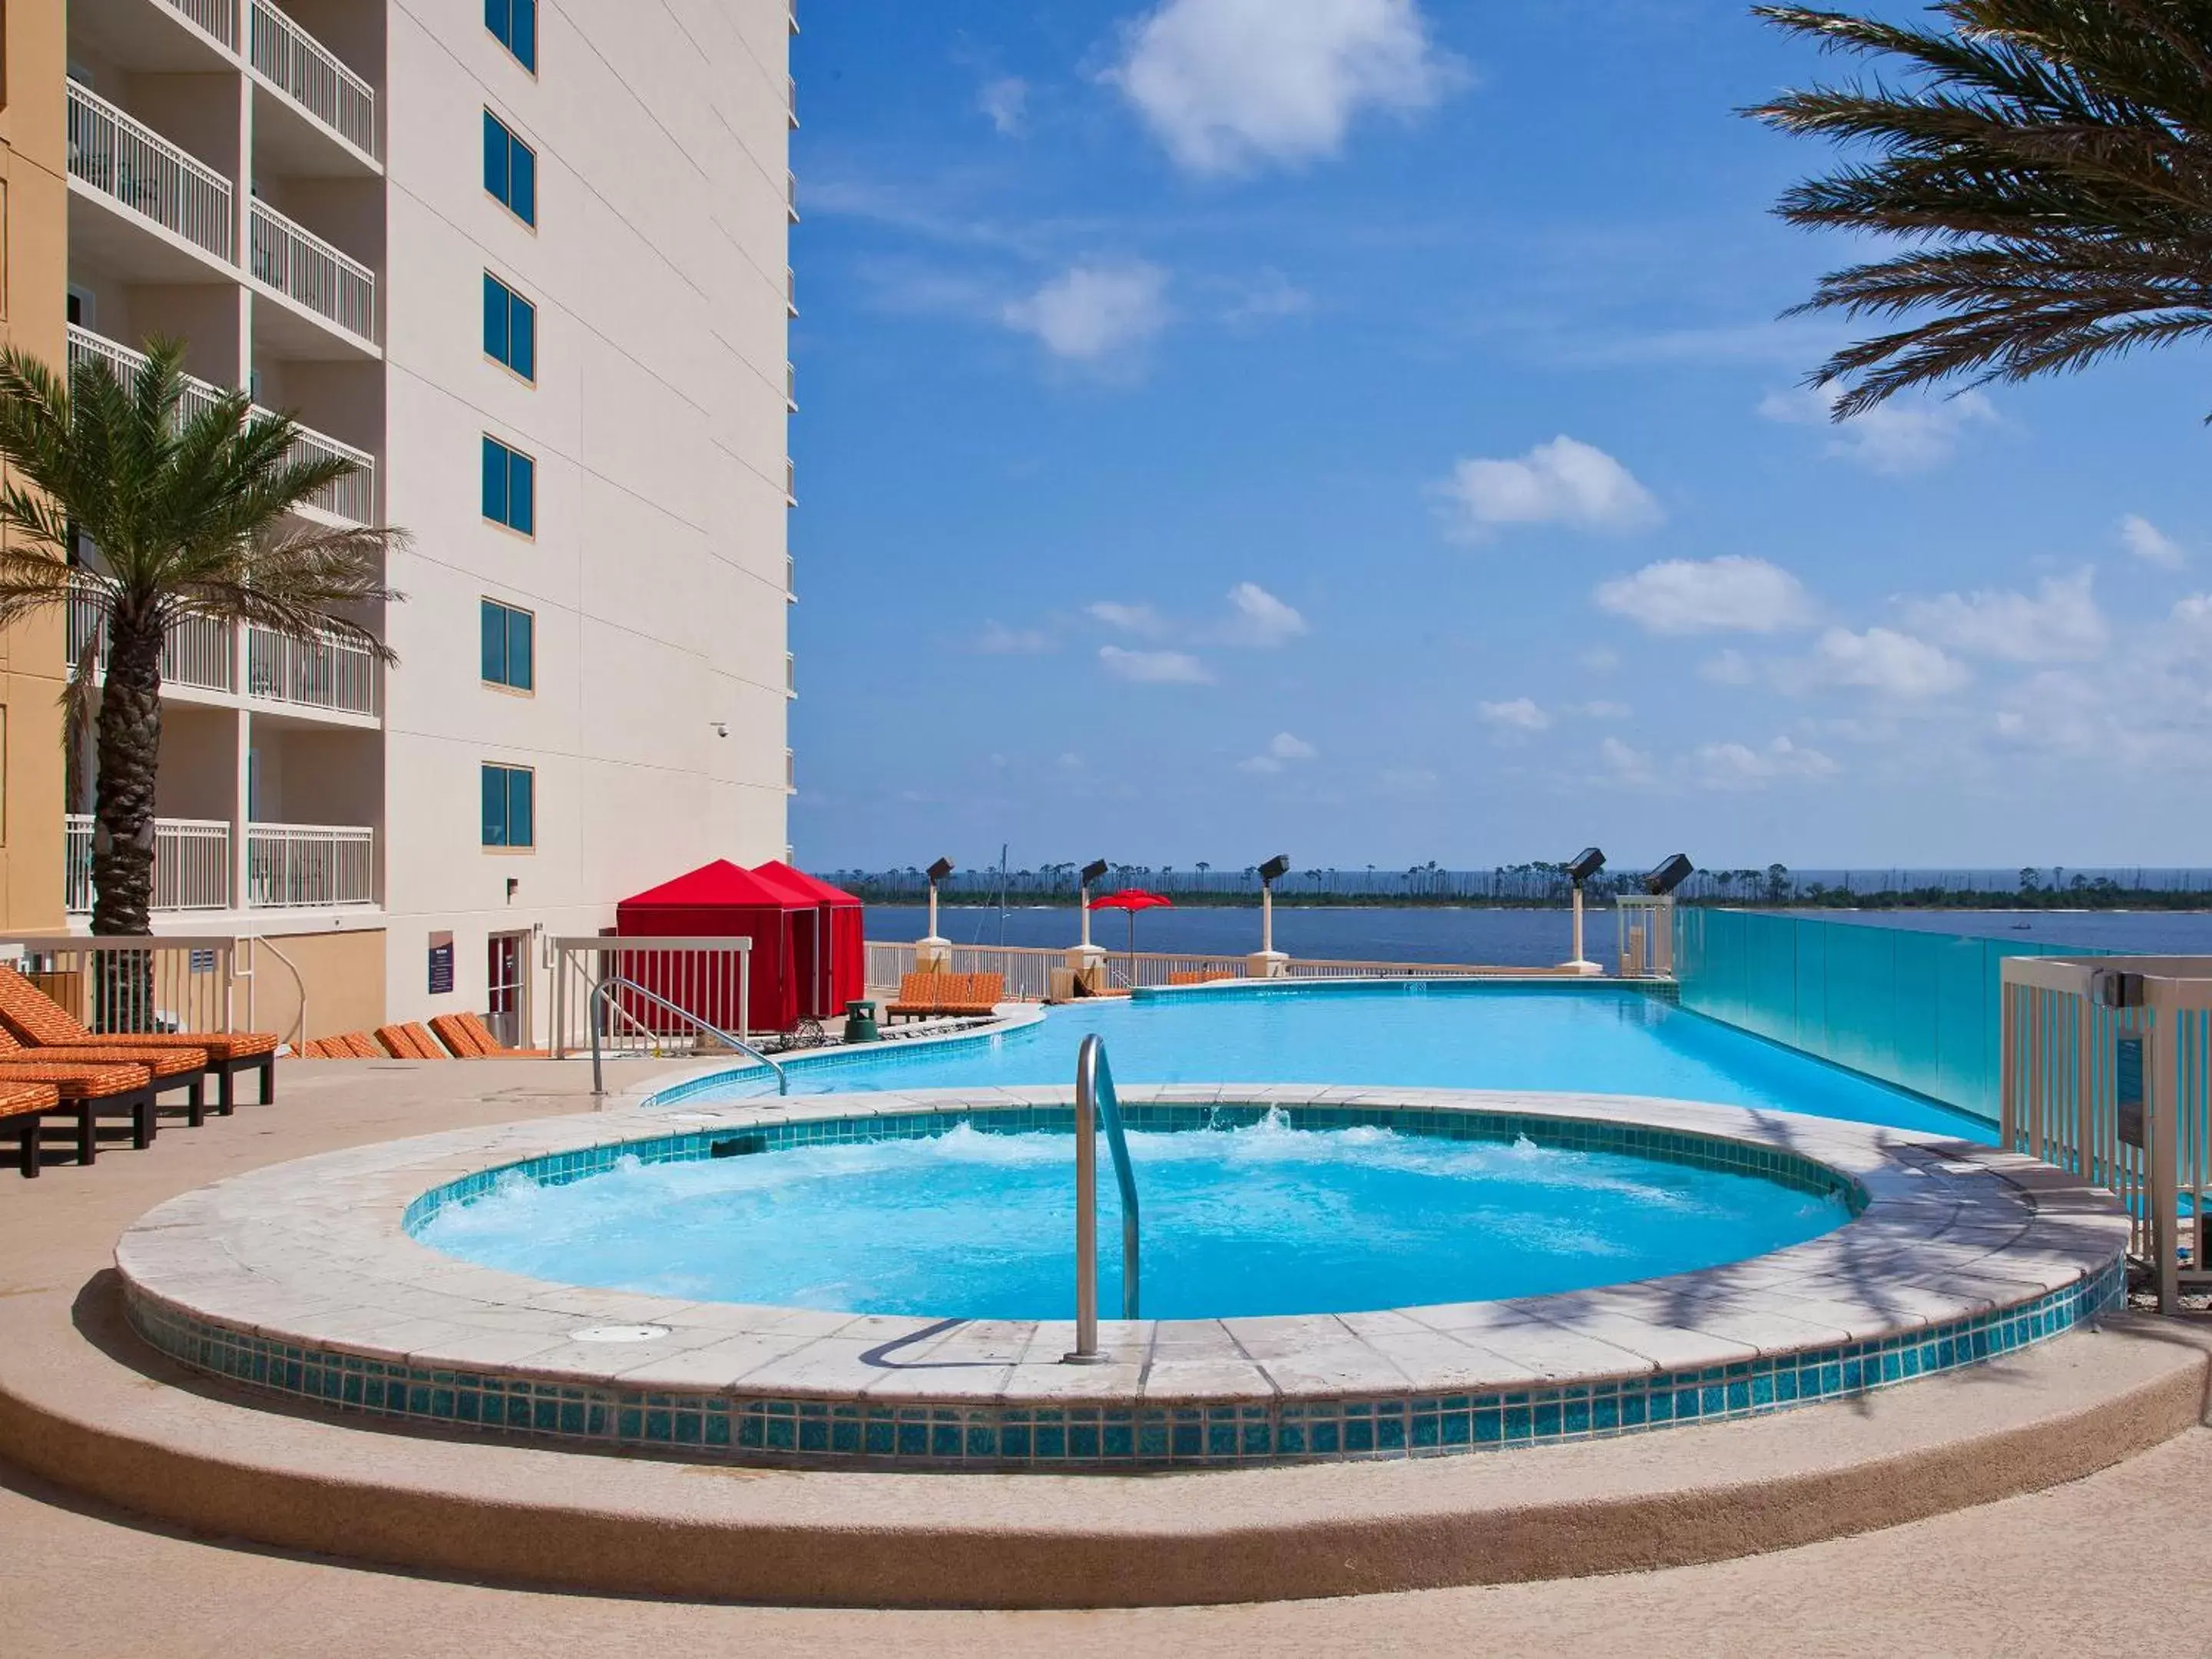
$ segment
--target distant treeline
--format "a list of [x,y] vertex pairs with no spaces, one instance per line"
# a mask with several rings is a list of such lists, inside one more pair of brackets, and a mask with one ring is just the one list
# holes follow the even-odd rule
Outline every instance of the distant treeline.
[[[2212,906],[2212,869],[1793,870],[1778,863],[1762,869],[1698,870],[1677,890],[1677,900],[1690,903],[1852,908],[2199,908]],[[1566,904],[1571,888],[1564,865],[1538,861],[1483,870],[1449,870],[1433,864],[1398,871],[1369,868],[1292,870],[1274,884],[1278,903],[1301,907],[1377,906],[1526,907]],[[1140,887],[1195,906],[1257,905],[1261,885],[1256,867],[1227,870],[1201,863],[1191,867],[1113,866],[1091,892]],[[939,885],[940,900],[950,904],[1074,905],[1079,866],[1066,863],[1029,870],[957,870]],[[817,872],[869,903],[902,904],[926,901],[929,882],[920,868],[884,871],[827,871]],[[1620,892],[1642,892],[1641,871],[1607,870],[1588,883],[1587,894],[1601,902]]]

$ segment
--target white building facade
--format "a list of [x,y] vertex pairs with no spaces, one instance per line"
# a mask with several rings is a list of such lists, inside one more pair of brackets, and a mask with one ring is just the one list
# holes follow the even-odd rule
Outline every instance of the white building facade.
[[318,1030],[471,1010],[493,1013],[515,1040],[542,1026],[545,938],[610,927],[618,899],[716,856],[752,864],[787,852],[790,462],[791,19],[786,0],[441,0],[414,5],[305,0],[70,0],[70,345],[123,361],[155,334],[188,338],[194,372],[288,412],[362,467],[319,511],[405,527],[388,580],[406,598],[377,619],[399,664],[227,629],[179,630],[170,653],[156,876],[165,931],[268,935],[307,966]]

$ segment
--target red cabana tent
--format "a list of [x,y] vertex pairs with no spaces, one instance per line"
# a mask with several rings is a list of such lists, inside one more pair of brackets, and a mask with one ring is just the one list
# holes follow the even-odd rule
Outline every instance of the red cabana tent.
[[[789,1031],[800,1018],[805,982],[794,947],[794,933],[812,929],[817,908],[811,900],[726,860],[717,860],[618,903],[616,933],[631,938],[750,937],[748,1027],[753,1030]],[[620,972],[714,1026],[734,1031],[740,1022],[736,976],[726,971],[710,971],[676,953],[625,952]],[[656,1030],[670,1018],[638,998],[628,1011]]]
[[778,887],[812,909],[811,921],[794,917],[793,935],[800,983],[799,1004],[802,1010],[823,1019],[842,1012],[845,1003],[865,996],[866,988],[864,910],[860,899],[779,860],[754,867],[752,874]]

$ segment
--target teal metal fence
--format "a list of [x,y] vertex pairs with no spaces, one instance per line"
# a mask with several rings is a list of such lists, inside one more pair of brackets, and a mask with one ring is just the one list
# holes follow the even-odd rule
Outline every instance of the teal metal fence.
[[1682,1006],[1993,1121],[2000,1115],[2001,963],[2009,957],[2095,957],[2113,953],[2092,948],[2047,945],[1767,914],[1703,908],[1678,910],[1677,973]]

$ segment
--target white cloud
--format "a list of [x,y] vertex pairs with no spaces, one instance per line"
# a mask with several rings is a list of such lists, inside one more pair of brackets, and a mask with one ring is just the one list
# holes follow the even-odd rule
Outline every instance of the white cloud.
[[987,621],[973,644],[973,650],[984,654],[1043,654],[1054,649],[1054,641],[1046,630],[1040,629],[1011,629],[995,621]]
[[1699,781],[1707,787],[1720,789],[1753,789],[1779,780],[1820,780],[1833,775],[1841,769],[1832,759],[1817,750],[1796,745],[1787,736],[1778,736],[1767,745],[1758,750],[1735,741],[1700,744],[1693,755]]
[[1029,88],[1027,82],[1018,76],[1002,76],[988,81],[981,88],[978,96],[978,107],[1001,136],[1017,137],[1025,129]]
[[1656,780],[1650,757],[1617,738],[1609,736],[1601,740],[1598,750],[1599,759],[1613,781],[1624,785],[1639,787],[1649,785]]
[[1086,614],[1109,627],[1148,638],[1158,638],[1168,631],[1168,624],[1150,604],[1100,600],[1085,606]]
[[1318,750],[1311,744],[1287,732],[1280,732],[1273,738],[1263,752],[1238,763],[1240,769],[1258,774],[1273,774],[1282,772],[1289,765],[1312,761],[1318,757]]
[[1433,49],[1415,0],[1166,0],[1127,30],[1124,55],[1103,77],[1121,91],[1179,167],[1201,175],[1244,174],[1266,163],[1297,164],[1339,150],[1352,118],[1369,107],[1407,117],[1433,104],[1461,77],[1457,64]]
[[1227,596],[1233,615],[1219,633],[1224,643],[1261,648],[1278,647],[1309,632],[1309,625],[1300,612],[1254,582],[1243,581],[1231,588]]
[[1035,336],[1054,356],[1100,367],[1151,340],[1166,326],[1170,314],[1166,301],[1167,273],[1158,266],[1142,261],[1101,262],[1079,263],[1043,283],[1032,295],[1006,305],[1000,315],[1007,327]]
[[2093,594],[2094,570],[2086,568],[2070,579],[2045,578],[2033,597],[2016,591],[1981,590],[1965,595],[1954,592],[1907,602],[1903,610],[1906,625],[1915,632],[1966,654],[2028,664],[2093,660],[2104,655],[2112,631]]
[[1534,733],[1548,729],[1553,723],[1553,717],[1531,699],[1523,696],[1508,701],[1479,702],[1477,711],[1483,720],[1504,732],[1521,734]]
[[1741,652],[1729,647],[1718,653],[1700,663],[1697,671],[1700,678],[1712,684],[1726,685],[1750,684],[1756,676],[1751,661]]
[[2187,556],[2184,549],[2141,515],[2129,514],[2121,519],[2119,528],[2120,539],[2129,552],[2139,559],[2164,569],[2178,569],[2185,563]]
[[1585,671],[1595,675],[1610,674],[1620,667],[1621,659],[1618,652],[1610,647],[1600,646],[1588,648],[1577,654],[1577,661]]
[[1891,629],[1875,626],[1860,634],[1833,627],[1822,635],[1802,675],[1791,676],[1812,684],[1863,688],[1886,697],[1914,701],[1959,690],[1971,677],[1965,667],[1933,644]]
[[1669,560],[1653,563],[1630,575],[1603,582],[1595,592],[1599,608],[1633,621],[1654,634],[1679,635],[1733,631],[1769,633],[1811,625],[1817,610],[1802,582],[1793,574],[1760,558],[1725,555],[1708,561]]
[[1842,392],[1840,387],[1770,393],[1758,405],[1760,416],[1786,423],[1825,427],[1832,433],[1826,452],[1848,458],[1877,472],[1895,476],[1933,470],[1953,459],[1969,428],[2000,423],[1995,409],[1984,395],[1970,390],[1941,401],[1890,400],[1838,424],[1830,418]]
[[1558,523],[1584,530],[1628,531],[1656,525],[1664,516],[1656,499],[1621,464],[1597,448],[1562,434],[1514,459],[1476,459],[1460,460],[1438,491],[1449,502],[1455,531],[1479,540],[1502,525]]
[[1098,658],[1107,672],[1122,679],[1139,684],[1208,684],[1212,677],[1203,663],[1193,655],[1174,651],[1133,651],[1109,645],[1100,647]]

